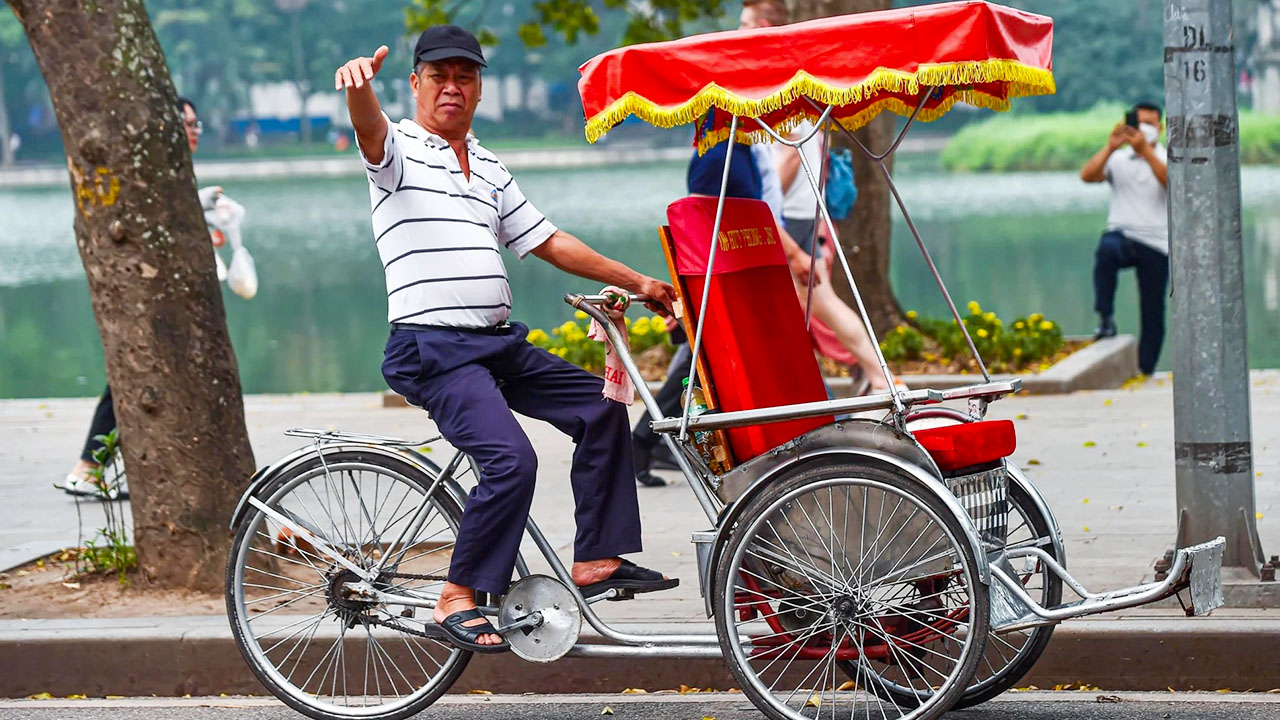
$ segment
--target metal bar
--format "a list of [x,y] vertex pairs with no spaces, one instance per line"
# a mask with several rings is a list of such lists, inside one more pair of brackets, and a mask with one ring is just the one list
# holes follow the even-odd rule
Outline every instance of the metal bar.
[[[784,137],[774,129],[764,122],[759,118],[753,118],[760,127],[777,142],[791,147],[796,148],[814,137],[822,128],[827,122],[833,110],[833,106],[828,106],[821,114],[814,128],[805,136],[797,140],[791,140]],[[810,102],[816,108],[821,109],[820,106],[810,100]]]
[[1178,381],[1174,386],[1174,441],[1178,548],[1221,534],[1227,538],[1223,564],[1241,568],[1256,579],[1265,558],[1258,531],[1251,418],[1242,229],[1236,69],[1231,0],[1164,0],[1164,64],[1168,129],[1167,170],[1170,264],[1171,310],[1172,368]]
[[[795,419],[893,408],[894,397],[889,394],[884,393],[859,397],[780,406],[741,411],[708,413],[690,419],[689,428],[710,430],[786,421]],[[937,390],[923,389],[903,392],[897,395],[906,406],[918,404],[941,402],[942,395]],[[665,418],[653,422],[652,427],[658,433],[673,433],[679,431],[680,421],[676,418]]]
[[[401,544],[407,537],[411,538],[416,537],[428,514],[425,510],[430,506],[432,498],[437,488],[453,475],[465,454],[460,450],[456,450],[454,455],[444,469],[433,481],[411,521],[401,532],[394,542],[387,549],[371,571],[374,577],[378,575],[395,553],[396,546]],[[409,547],[400,548],[396,563],[400,562]]]
[[[884,163],[884,159],[899,146],[907,131],[911,127],[932,91],[928,89],[922,96],[921,100],[900,133],[898,138],[885,153],[875,154],[850,131],[842,125],[836,122],[836,127],[842,132],[879,166],[914,239],[950,309],[955,320],[960,328],[985,380],[990,381],[990,375],[966,327],[961,319],[950,294],[946,287],[926,246],[897,189],[890,172]],[[809,98],[808,102],[816,108],[820,106]],[[840,250],[841,246],[837,241],[836,248]]]
[[[692,359],[681,419],[680,441],[686,441],[688,436],[687,431],[692,406],[693,390],[696,383],[700,349],[707,312],[706,312],[712,275],[726,196],[732,155],[732,143],[736,143],[736,132],[738,124],[738,115],[733,115],[731,119],[729,138],[730,147],[726,152],[725,162],[722,173],[722,181],[710,242],[710,248],[701,301],[698,308],[698,320],[692,347]],[[663,413],[657,413],[652,416],[657,417]]]
[[[888,149],[881,153],[874,153],[868,148],[849,131],[837,122],[836,125],[858,145],[869,158],[878,161],[882,161],[895,152],[902,142],[935,89],[926,87],[917,106],[908,118],[906,123]],[[806,97],[805,100],[814,108],[820,110],[822,106],[812,99]]]
[[1059,563],[1052,556],[1038,548],[1029,546],[1010,550],[1005,555],[1010,559],[1028,556],[1033,556],[1045,563],[1070,589],[1083,599],[1091,599],[1099,596],[1091,592],[1081,584]]
[[[859,311],[886,382],[895,412],[899,419],[905,411],[905,406],[899,396],[900,392],[895,384],[859,290],[836,229],[825,202],[819,203],[820,214],[827,226],[842,267]],[[800,158],[802,166],[814,192],[818,192],[817,186],[807,159],[801,153]]]
[[[619,356],[641,399],[652,418],[660,418],[664,415],[635,364],[628,347],[617,328],[598,305],[587,301],[585,296],[568,295],[566,300],[570,305],[585,312],[604,327],[607,337]],[[690,464],[682,451],[677,448],[673,440],[668,439],[670,450],[708,519],[714,522],[721,508],[709,488],[709,483]],[[603,298],[598,302],[605,302]]]
[[532,518],[526,521],[526,531],[546,560],[557,578],[570,590],[588,622],[601,636],[618,643],[648,647],[659,645],[702,645],[718,643],[718,637],[713,634],[696,634],[650,635],[623,633],[613,629],[601,620],[589,603],[587,603],[580,590],[573,582],[571,574],[560,560],[555,551]]
[[723,657],[723,653],[718,645],[695,645],[635,646],[580,643],[571,648],[565,656],[571,657],[596,658],[715,658]]
[[438,435],[422,441],[413,441],[395,437],[378,435],[302,428],[293,428],[284,431],[285,436],[301,437],[318,440],[325,442],[355,442],[376,445],[401,446],[423,446],[442,439],[443,435]]
[[323,540],[304,527],[271,508],[265,503],[256,497],[251,496],[248,501],[253,506],[282,526],[287,528],[337,563],[363,579],[370,581],[374,579],[375,575],[353,563]]

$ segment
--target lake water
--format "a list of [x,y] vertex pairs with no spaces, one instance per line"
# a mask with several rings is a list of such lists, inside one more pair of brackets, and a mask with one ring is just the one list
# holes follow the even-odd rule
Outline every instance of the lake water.
[[[353,177],[340,179],[223,183],[228,193],[248,208],[243,237],[256,259],[261,282],[258,297],[249,302],[225,292],[228,321],[246,392],[367,391],[384,388],[379,369],[386,332],[385,286],[370,231],[365,180]],[[1073,334],[1092,331],[1091,257],[1106,214],[1106,190],[1080,183],[1073,174],[955,175],[916,170],[901,173],[899,185],[957,302],[974,300],[1006,317],[1041,311]],[[94,396],[105,381],[101,348],[72,231],[72,201],[66,188],[0,191],[0,397]],[[666,273],[655,236],[667,203],[682,193],[683,165],[520,172],[521,188],[548,217],[606,253],[656,276]],[[1254,367],[1280,367],[1280,168],[1246,168],[1243,185],[1246,205],[1244,239],[1250,363]],[[567,291],[595,291],[595,284],[568,276],[532,257],[524,262],[508,259],[515,300],[514,317],[536,328],[557,325],[571,314],[560,298]],[[895,219],[892,278],[903,307],[940,316],[946,309],[901,220]],[[1122,276],[1116,317],[1122,333],[1137,331],[1136,289],[1131,273]],[[1168,369],[1173,348],[1167,343],[1161,367]]]

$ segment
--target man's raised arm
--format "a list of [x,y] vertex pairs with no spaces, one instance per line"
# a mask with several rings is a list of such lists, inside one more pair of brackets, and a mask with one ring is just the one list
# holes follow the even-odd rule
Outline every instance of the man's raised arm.
[[385,44],[376,50],[373,57],[361,57],[353,59],[338,68],[335,74],[335,90],[345,89],[349,114],[359,147],[367,160],[376,165],[384,161],[384,144],[388,130],[379,102],[371,84],[372,79],[376,76],[389,52],[389,48]]

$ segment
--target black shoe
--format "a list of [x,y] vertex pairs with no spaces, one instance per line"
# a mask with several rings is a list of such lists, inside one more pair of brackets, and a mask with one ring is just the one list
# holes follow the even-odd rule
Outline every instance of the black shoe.
[[1106,338],[1117,336],[1117,329],[1114,320],[1111,316],[1100,316],[1100,322],[1098,327],[1095,332],[1094,339],[1099,340]]
[[660,487],[666,485],[666,481],[660,477],[647,470],[636,473],[636,479],[639,484],[646,487]]

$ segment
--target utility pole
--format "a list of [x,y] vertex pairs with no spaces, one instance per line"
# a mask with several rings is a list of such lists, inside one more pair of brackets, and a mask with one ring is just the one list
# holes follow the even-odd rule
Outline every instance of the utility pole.
[[1231,0],[1164,0],[1165,79],[1168,126],[1168,188],[1172,298],[1171,332],[1174,355],[1174,415],[1178,548],[1222,536],[1226,538],[1223,567],[1236,569],[1237,578],[1257,577],[1264,558],[1256,523],[1245,312],[1236,78]]

